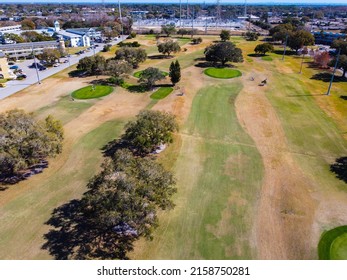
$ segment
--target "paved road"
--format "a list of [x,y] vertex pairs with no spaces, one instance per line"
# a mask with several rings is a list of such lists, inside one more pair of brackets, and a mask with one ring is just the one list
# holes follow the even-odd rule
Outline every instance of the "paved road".
[[[0,100],[5,98],[32,85],[38,83],[38,80],[35,68],[28,68],[35,61],[32,59],[26,60],[22,62],[16,63],[26,74],[27,78],[23,80],[13,80],[6,83],[8,87],[0,88]],[[38,71],[41,82],[44,83],[44,79],[57,73],[67,68],[72,65],[77,64],[81,58],[94,55],[94,51],[92,50],[80,55],[73,55],[69,58],[71,62],[67,63],[62,63],[60,66],[56,67],[47,68],[46,70],[42,71]],[[126,34],[117,40],[110,43],[113,45],[125,40],[127,38]],[[100,52],[105,44],[97,44],[100,46],[95,48],[95,53]],[[61,61],[65,60],[65,58],[62,58]]]

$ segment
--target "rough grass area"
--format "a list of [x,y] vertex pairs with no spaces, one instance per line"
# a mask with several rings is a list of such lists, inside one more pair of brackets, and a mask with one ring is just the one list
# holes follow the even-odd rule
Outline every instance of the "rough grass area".
[[150,96],[153,99],[157,100],[162,99],[168,96],[173,90],[173,88],[169,87],[162,87],[160,88]]
[[206,75],[214,78],[224,79],[228,79],[242,76],[242,73],[238,70],[226,68],[209,68],[204,71],[204,72]]
[[[141,77],[143,70],[139,71],[138,71],[133,74],[134,77],[139,78]],[[170,74],[164,71],[161,71],[161,72],[165,77],[169,75]]]
[[107,95],[113,92],[113,87],[109,86],[99,85],[94,86],[96,87],[90,86],[88,86],[75,91],[71,94],[72,97],[78,99],[90,99],[102,97]]
[[319,259],[324,260],[347,260],[347,226],[341,226],[336,228],[335,228],[326,232],[322,234],[322,236],[318,245],[318,251]]

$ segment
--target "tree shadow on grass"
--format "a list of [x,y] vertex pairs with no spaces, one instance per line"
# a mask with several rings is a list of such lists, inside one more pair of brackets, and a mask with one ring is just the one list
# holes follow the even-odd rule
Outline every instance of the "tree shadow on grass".
[[[285,55],[287,56],[296,55],[296,52],[292,50],[286,50],[286,54]],[[279,55],[283,55],[284,51],[285,50],[275,50],[274,53]]]
[[347,95],[345,96],[340,96],[340,98],[347,101]]
[[[310,79],[319,80],[323,81],[324,82],[330,82],[332,77],[332,73],[326,72],[320,72],[322,73],[317,73],[313,75]],[[332,82],[347,82],[347,79],[343,77],[334,75],[334,81]]]
[[80,70],[74,70],[72,71],[71,71],[68,73],[69,77],[81,77],[79,78],[87,77],[88,75],[87,76],[86,71]]
[[152,55],[147,57],[150,59],[154,59],[152,60],[161,59],[169,59],[174,57],[170,55],[171,56],[163,55]]
[[253,57],[262,57],[267,55],[261,54],[251,53],[253,54],[249,54],[246,56]]
[[149,90],[148,89],[146,86],[140,85],[130,85],[125,88],[130,92],[135,93],[143,93]]
[[133,249],[134,238],[117,234],[113,229],[102,229],[97,225],[90,223],[88,217],[86,217],[83,210],[81,200],[73,200],[53,210],[52,217],[45,223],[54,228],[44,235],[45,242],[40,249],[48,250],[51,256],[58,260],[79,259],[127,259],[126,253]]
[[14,185],[22,181],[26,180],[32,176],[44,172],[42,171],[48,167],[48,161],[47,161],[43,159],[39,162],[26,169],[14,174],[0,176],[0,191],[4,191],[9,188],[5,185]]
[[337,178],[347,183],[347,157],[343,157],[336,159],[336,162],[330,166],[330,170],[334,173],[335,173]]
[[223,65],[220,63],[205,61],[204,62],[200,62],[194,65],[195,67],[204,68],[214,67],[215,68],[235,68],[235,66],[231,64],[227,64]]

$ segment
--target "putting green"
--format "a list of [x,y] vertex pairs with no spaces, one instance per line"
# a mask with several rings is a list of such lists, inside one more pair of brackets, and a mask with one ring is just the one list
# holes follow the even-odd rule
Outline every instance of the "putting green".
[[[138,71],[133,74],[134,77],[139,78],[140,78],[143,71],[143,70],[139,71]],[[164,71],[161,71],[161,72],[165,77],[169,75],[170,74]]]
[[237,77],[242,76],[242,73],[238,70],[226,68],[209,68],[204,71],[204,74],[206,74],[206,75],[214,78],[227,79],[233,78]]
[[162,87],[160,88],[150,96],[152,99],[156,99],[157,100],[162,99],[169,95],[173,90],[173,88],[169,87]]
[[347,260],[347,233],[344,233],[338,237],[332,242],[330,250],[330,258],[336,260]]
[[113,92],[113,87],[109,86],[100,85],[96,85],[93,89],[93,86],[88,86],[77,90],[73,92],[72,92],[71,96],[74,98],[79,99],[90,99],[97,98],[108,95],[109,94],[112,92]]
[[347,226],[342,226],[335,228],[324,233],[321,238],[318,245],[318,249],[319,259],[328,260],[347,260]]

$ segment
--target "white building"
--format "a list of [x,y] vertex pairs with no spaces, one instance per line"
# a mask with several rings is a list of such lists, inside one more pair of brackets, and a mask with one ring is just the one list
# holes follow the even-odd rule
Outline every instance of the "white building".
[[8,33],[16,32],[17,31],[21,31],[21,25],[14,25],[12,26],[8,26],[0,27],[0,35]]

